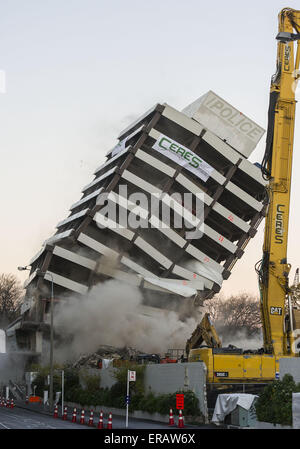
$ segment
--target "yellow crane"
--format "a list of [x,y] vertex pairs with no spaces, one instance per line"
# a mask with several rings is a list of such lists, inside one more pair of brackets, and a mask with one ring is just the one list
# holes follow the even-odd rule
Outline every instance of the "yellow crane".
[[199,348],[200,334],[203,326],[198,327],[198,338],[196,329],[187,344],[188,361],[204,361],[207,367],[209,383],[239,383],[275,380],[279,369],[279,359],[285,357],[298,357],[300,337],[300,311],[292,307],[291,292],[289,285],[289,276],[290,266],[287,261],[287,247],[293,150],[295,115],[295,91],[299,76],[300,46],[300,11],[285,7],[279,14],[277,65],[277,69],[271,81],[266,148],[261,167],[263,175],[269,182],[267,187],[269,203],[266,219],[262,261],[258,263],[256,269],[259,278],[260,300],[264,345],[263,351],[254,354],[250,353],[246,354],[241,350],[234,347],[222,348],[213,341],[210,347]]

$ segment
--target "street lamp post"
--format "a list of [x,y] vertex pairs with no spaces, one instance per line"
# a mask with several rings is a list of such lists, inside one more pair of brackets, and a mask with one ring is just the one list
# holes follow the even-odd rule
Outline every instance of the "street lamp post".
[[62,388],[61,386],[62,392],[61,391],[62,396],[62,401],[61,405],[62,411],[62,415],[63,417],[64,407],[64,370],[62,370],[61,375],[61,382]]
[[49,276],[51,276],[51,300],[50,317],[51,315],[50,322],[50,389],[49,396],[50,394],[49,402],[50,410],[52,410],[53,406],[53,333],[54,335],[53,328],[53,302],[54,297],[53,282],[53,276],[48,273]]
[[[43,272],[39,269],[38,268],[37,273],[37,274],[50,276],[51,280],[51,295],[50,316],[50,372],[49,405],[51,411],[53,408],[53,370],[54,372],[53,363],[53,341],[54,337],[53,324],[53,309],[54,297],[53,278],[52,274],[47,272]],[[21,267],[22,266],[18,267],[18,271],[29,270],[31,269],[27,267],[29,266]]]

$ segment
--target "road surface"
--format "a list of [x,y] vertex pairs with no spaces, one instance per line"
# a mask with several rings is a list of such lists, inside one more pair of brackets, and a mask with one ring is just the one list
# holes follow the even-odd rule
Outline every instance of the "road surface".
[[[90,414],[87,410],[85,413],[85,424],[79,424],[81,410],[77,410],[77,422],[72,424],[71,419],[73,410],[68,409],[68,420],[63,421],[60,414],[58,418],[55,418],[51,415],[23,407],[21,408],[17,406],[13,408],[0,407],[0,429],[77,429],[98,430],[97,428],[99,420],[99,413],[94,413],[94,426],[92,427],[88,426],[88,423]],[[171,429],[167,424],[131,418],[129,420],[128,429]],[[112,416],[112,429],[125,429],[125,417],[117,416]],[[107,427],[108,416],[104,413],[104,428]],[[193,426],[186,426],[187,429],[196,428]]]
[[81,429],[87,429],[91,430],[92,428],[85,425],[81,425],[78,423],[73,423],[69,420],[70,421],[64,421],[60,418],[56,419],[50,415],[38,413],[34,411],[24,409],[16,407],[12,409],[4,407],[0,407],[0,429],[69,429],[74,428]]

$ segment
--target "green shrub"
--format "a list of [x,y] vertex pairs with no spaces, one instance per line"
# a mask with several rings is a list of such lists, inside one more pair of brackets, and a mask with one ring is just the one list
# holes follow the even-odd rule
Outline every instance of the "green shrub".
[[300,384],[296,384],[293,378],[290,374],[286,374],[282,380],[277,380],[266,386],[260,395],[255,404],[257,419],[261,421],[284,425],[292,425],[292,392],[300,392]]
[[[61,379],[61,371],[64,370],[64,395],[66,401],[72,401],[73,396],[78,396],[80,388],[79,375],[78,370],[63,366],[55,364],[54,366],[53,383],[53,389],[54,393],[62,390]],[[36,386],[35,392],[37,396],[43,397],[44,391],[49,391],[50,387],[48,383],[48,377],[50,374],[50,366],[33,365],[29,368],[33,371],[38,373],[31,386],[34,392],[34,386]]]
[[183,391],[181,390],[171,394],[160,395],[158,398],[158,409],[159,413],[164,414],[168,414],[171,407],[175,413],[179,413],[176,410],[176,394],[184,394],[184,411],[185,415],[198,416],[201,414],[199,407],[198,399],[195,394],[191,391]]
[[65,392],[64,396],[65,401],[75,402],[79,402],[81,387],[77,386],[73,386],[72,388],[68,389],[65,390]]
[[127,386],[127,374],[128,370],[136,371],[136,381],[130,383],[130,392],[132,395],[137,394],[142,394],[144,391],[144,383],[145,369],[145,365],[133,365],[129,363],[124,365],[120,368],[114,368],[114,377],[117,381],[117,382],[123,390],[124,398],[125,399],[126,392]]
[[141,410],[147,412],[151,413],[155,413],[157,411],[156,409],[157,403],[157,399],[154,395],[153,393],[150,393],[146,396],[144,396],[140,403]]
[[113,375],[117,382],[111,387],[110,392],[110,399],[109,397],[110,404],[106,404],[119,408],[126,408],[125,398],[127,391],[127,380],[128,370],[136,371],[136,381],[130,383],[130,398],[129,411],[137,410],[143,396],[144,392],[144,385],[145,365],[132,365],[132,363],[125,363],[122,367],[116,368],[115,367]]
[[97,391],[100,387],[100,383],[101,379],[100,374],[90,374],[85,370],[81,370],[80,375],[80,377],[84,384],[84,389],[85,389],[92,392],[93,391]]
[[[98,390],[90,391],[81,387],[74,387],[68,391],[68,397],[66,394],[66,401],[74,402],[80,404],[81,406],[100,405],[126,409],[125,401],[126,389],[121,383],[118,382],[109,389],[98,388]],[[176,409],[176,393],[155,395],[151,392],[146,395],[142,393],[135,393],[130,395],[131,398],[129,406],[129,411],[132,412],[136,410],[140,410],[151,414],[156,412],[162,414],[169,414],[170,408],[173,409],[174,414],[179,413]],[[187,416],[200,416],[201,414],[197,398],[192,391],[183,392],[185,396],[184,403],[184,414]],[[177,393],[182,393],[182,391],[178,391]]]
[[[185,392],[181,391],[176,392],[179,393],[184,393],[184,405],[185,415],[198,416],[201,414],[199,407],[199,402],[197,397],[194,393],[194,392],[189,390]],[[175,402],[176,400],[176,393],[172,396],[175,396]]]
[[[35,365],[35,372],[37,372],[37,376],[31,385],[32,391],[38,396],[43,397],[45,391],[49,391],[48,376],[50,373],[50,366],[41,366]],[[61,372],[54,371],[53,378],[53,391],[61,391]],[[57,365],[54,365],[54,370],[55,370],[61,370],[61,367]],[[36,387],[35,389],[34,391],[34,387]]]
[[144,395],[139,393],[132,396],[131,399],[129,406],[129,411],[132,412],[136,410],[142,410],[141,407],[142,402],[144,398]]
[[123,408],[125,407],[125,403],[126,387],[124,387],[121,383],[117,382],[111,387],[110,392],[109,401],[111,406],[118,408]]
[[69,368],[66,368],[64,373],[65,389],[66,390],[73,389],[71,388],[77,387],[80,385],[79,376],[78,370]]
[[[146,395],[139,396],[139,400],[136,405],[132,403],[132,409],[139,410],[150,413],[168,414],[172,407],[174,415],[179,412],[176,409],[176,394],[184,393],[184,414],[186,415],[197,416],[201,415],[199,407],[198,399],[192,391],[177,391],[176,393],[168,394],[163,394],[155,395],[151,392]],[[138,405],[138,408],[134,408],[134,406]]]

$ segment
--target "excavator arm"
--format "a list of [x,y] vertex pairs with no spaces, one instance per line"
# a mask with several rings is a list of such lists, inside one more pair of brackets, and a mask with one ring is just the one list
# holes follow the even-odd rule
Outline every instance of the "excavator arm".
[[205,313],[201,321],[194,331],[189,339],[186,344],[186,353],[188,358],[189,353],[191,349],[198,348],[204,343],[209,347],[213,348],[222,346],[216,330],[211,321],[209,313]]
[[[278,43],[277,54],[277,70],[271,81],[268,128],[265,154],[262,164],[262,172],[264,177],[269,180],[268,192],[269,198],[269,206],[266,218],[263,251],[263,256],[258,270],[261,300],[261,310],[264,338],[264,351],[278,356],[296,353],[293,347],[292,324],[291,307],[286,307],[290,297],[288,274],[289,276],[290,266],[287,261],[288,228],[290,207],[290,197],[295,116],[295,92],[299,74],[300,48],[300,12],[286,7],[279,13],[279,28],[277,38]],[[295,42],[297,42],[297,48],[295,52]],[[287,310],[289,316],[285,317]]]

